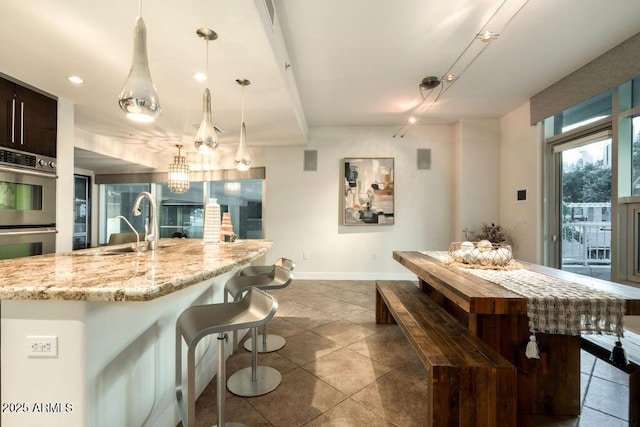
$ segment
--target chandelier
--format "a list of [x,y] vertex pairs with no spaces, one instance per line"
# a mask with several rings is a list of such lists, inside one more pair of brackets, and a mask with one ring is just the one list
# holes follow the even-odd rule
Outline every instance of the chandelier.
[[174,157],[174,162],[169,165],[168,180],[168,187],[171,192],[178,193],[184,193],[189,190],[190,184],[190,179],[189,175],[190,171],[189,167],[184,156],[180,156],[180,150],[184,146],[177,144],[178,151],[178,155]]

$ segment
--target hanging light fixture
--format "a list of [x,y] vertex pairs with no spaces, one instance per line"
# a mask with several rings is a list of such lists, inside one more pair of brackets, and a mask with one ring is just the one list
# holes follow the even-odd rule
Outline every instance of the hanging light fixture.
[[[218,141],[216,131],[212,121],[211,110],[211,96],[209,88],[206,86],[203,96],[203,117],[195,138],[195,146],[198,151],[203,154],[211,154],[218,146]],[[207,28],[201,28],[197,30],[197,35],[206,41],[207,50],[206,57],[206,63],[207,81],[208,79],[209,68],[208,45],[209,40],[216,40],[218,37],[216,33],[212,30]]]
[[249,151],[246,145],[246,128],[244,120],[244,86],[250,85],[250,81],[245,79],[237,79],[236,81],[242,88],[241,118],[240,137],[238,150],[236,154],[234,162],[235,166],[238,171],[245,171],[249,170],[251,163],[251,159]]
[[151,78],[148,61],[146,41],[146,27],[142,16],[140,0],[139,5],[139,15],[136,21],[134,29],[134,43],[132,64],[127,78],[123,86],[119,96],[119,103],[120,107],[126,114],[130,120],[141,122],[152,122],[160,115],[161,108],[156,90]]
[[174,162],[169,165],[168,180],[168,187],[171,192],[178,193],[184,193],[189,190],[190,184],[190,179],[189,174],[190,170],[185,158],[186,157],[180,155],[180,151],[184,145],[177,144],[178,151],[178,155],[174,157]]

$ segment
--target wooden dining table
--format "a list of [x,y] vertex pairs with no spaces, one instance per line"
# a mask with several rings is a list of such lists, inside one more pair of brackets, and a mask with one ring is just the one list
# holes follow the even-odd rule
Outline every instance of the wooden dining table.
[[[536,337],[540,351],[540,359],[528,359],[524,353],[530,336],[527,310],[528,298],[494,282],[479,277],[463,267],[448,263],[429,252],[405,251],[394,251],[393,258],[418,277],[422,291],[477,336],[489,344],[517,368],[518,414],[576,415],[580,414],[580,335],[537,333]],[[558,282],[558,286],[571,287],[576,290],[594,289],[613,294],[624,300],[625,315],[640,315],[640,289],[608,281],[593,278],[535,264],[519,261],[521,268]]]

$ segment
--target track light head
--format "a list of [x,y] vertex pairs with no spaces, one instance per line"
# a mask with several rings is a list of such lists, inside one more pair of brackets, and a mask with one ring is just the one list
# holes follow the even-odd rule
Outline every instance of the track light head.
[[421,89],[426,90],[430,90],[436,87],[440,84],[440,81],[438,77],[434,76],[430,76],[423,78],[420,84],[419,85]]

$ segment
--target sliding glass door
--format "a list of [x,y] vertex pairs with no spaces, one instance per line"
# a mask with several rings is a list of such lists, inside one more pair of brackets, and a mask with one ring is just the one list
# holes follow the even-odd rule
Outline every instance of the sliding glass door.
[[612,224],[611,220],[612,144],[610,131],[604,131],[553,146],[554,162],[557,168],[555,211],[558,215],[556,241],[560,244],[556,253],[556,263],[561,269],[609,280],[611,276],[611,246]]

